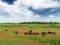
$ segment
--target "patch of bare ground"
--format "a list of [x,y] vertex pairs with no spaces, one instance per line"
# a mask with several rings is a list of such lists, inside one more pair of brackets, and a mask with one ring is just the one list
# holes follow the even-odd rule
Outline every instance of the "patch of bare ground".
[[0,33],[0,38],[9,38],[9,35],[8,35],[4,33]]

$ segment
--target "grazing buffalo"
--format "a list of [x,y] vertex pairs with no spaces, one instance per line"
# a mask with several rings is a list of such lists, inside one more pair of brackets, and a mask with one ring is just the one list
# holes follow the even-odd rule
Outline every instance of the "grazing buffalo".
[[37,32],[33,32],[32,35],[39,35],[39,33]]
[[47,34],[57,34],[54,32],[47,32]]
[[24,35],[38,35],[40,33],[36,32],[25,32]]
[[53,32],[51,33],[55,35],[57,33]]
[[6,28],[5,31],[8,31]]
[[40,33],[36,32],[32,32],[32,30],[28,30],[30,31],[24,33],[24,35],[38,35]]
[[47,32],[47,34],[52,34],[52,32]]
[[25,32],[24,35],[27,35],[28,33],[29,32]]
[[32,35],[32,33],[30,32],[28,32],[28,35]]
[[46,35],[46,32],[42,32],[41,35],[44,36]]
[[15,31],[15,34],[19,33],[17,32],[19,31]]

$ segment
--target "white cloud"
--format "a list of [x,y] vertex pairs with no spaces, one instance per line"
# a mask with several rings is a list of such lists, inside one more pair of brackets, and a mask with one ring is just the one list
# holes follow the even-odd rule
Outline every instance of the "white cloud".
[[47,16],[50,18],[54,18],[56,16],[52,15]]
[[[2,13],[3,12],[9,13],[10,17],[3,17],[5,16],[0,17],[0,22],[18,22],[29,21],[42,21],[43,20],[42,17],[38,15],[34,15],[31,11],[28,10],[28,6],[29,8],[30,6],[34,9],[38,9],[42,8],[40,9],[48,8],[52,8],[50,7],[54,8],[59,7],[59,5],[56,1],[48,0],[17,0],[16,3],[15,1],[13,5],[9,5],[6,3],[2,3],[4,2],[0,1],[0,12],[2,9]],[[53,15],[49,15],[49,18],[53,18],[54,16]],[[42,20],[41,20],[41,19],[42,19]]]
[[30,7],[28,6],[32,6],[33,9],[46,8],[48,8],[53,7],[51,8],[59,7],[59,5],[57,1],[51,0],[25,0],[21,1],[27,6]]

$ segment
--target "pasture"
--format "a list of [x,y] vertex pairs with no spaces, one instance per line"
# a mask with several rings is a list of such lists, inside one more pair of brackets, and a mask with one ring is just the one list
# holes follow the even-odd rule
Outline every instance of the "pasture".
[[[60,45],[60,24],[0,24],[0,45],[30,45],[28,44],[33,45]],[[29,30],[32,30],[32,32],[38,32],[40,34],[34,35],[33,34],[31,35],[27,34],[29,35],[24,35],[25,32],[29,32]],[[47,32],[55,32],[57,34],[47,34]],[[41,33],[43,32],[46,32],[46,35],[44,36],[43,37]]]

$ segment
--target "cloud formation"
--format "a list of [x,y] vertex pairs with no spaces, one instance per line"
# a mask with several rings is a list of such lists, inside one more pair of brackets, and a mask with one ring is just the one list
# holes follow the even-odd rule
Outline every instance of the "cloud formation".
[[[8,3],[4,3],[4,2],[0,0],[0,12],[1,10],[0,15],[0,22],[14,22],[15,23],[27,21],[57,21],[59,22],[60,18],[58,16],[59,16],[60,12],[60,5],[59,7],[60,3],[59,1],[59,4],[57,0],[56,1],[54,0],[21,0],[13,1],[14,4],[13,5],[7,4],[10,2],[8,1],[7,0]],[[56,17],[57,14],[59,15],[57,16]],[[12,3],[12,2],[11,1],[11,3]],[[58,17],[58,20],[57,18]],[[52,20],[52,19],[53,19],[54,20]]]
[[7,3],[9,4],[13,4],[15,3],[13,2],[17,0],[3,0],[2,1]]

